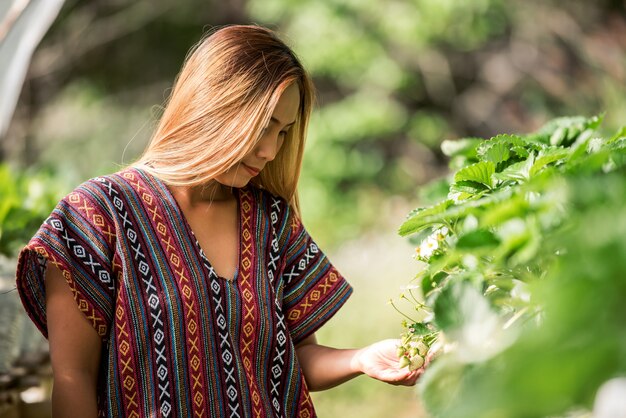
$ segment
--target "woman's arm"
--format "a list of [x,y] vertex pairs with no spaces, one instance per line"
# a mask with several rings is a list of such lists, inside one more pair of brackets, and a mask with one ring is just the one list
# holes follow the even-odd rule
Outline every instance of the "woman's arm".
[[398,345],[398,340],[389,339],[378,342],[361,349],[339,349],[318,345],[314,333],[296,345],[296,353],[304,374],[309,390],[314,391],[329,389],[361,374],[366,374],[373,378],[392,384],[409,386],[414,384],[419,376],[423,373],[423,369],[411,371],[406,368],[400,368],[396,353]]
[[101,341],[96,331],[80,311],[74,299],[71,291],[60,270],[49,262],[45,277],[46,296],[46,311],[50,352],[53,374],[52,409],[53,417],[97,417],[96,387],[101,353]]

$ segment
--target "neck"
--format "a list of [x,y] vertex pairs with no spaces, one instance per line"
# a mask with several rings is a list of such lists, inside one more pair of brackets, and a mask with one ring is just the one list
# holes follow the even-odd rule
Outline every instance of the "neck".
[[192,206],[197,204],[226,202],[233,199],[233,188],[223,185],[216,181],[211,181],[213,182],[198,186],[172,186],[171,189],[178,198],[182,198]]

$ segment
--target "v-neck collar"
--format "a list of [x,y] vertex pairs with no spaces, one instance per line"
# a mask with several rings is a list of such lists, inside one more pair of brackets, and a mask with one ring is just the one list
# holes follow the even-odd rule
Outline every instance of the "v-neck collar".
[[[242,249],[244,233],[244,228],[249,228],[248,223],[242,222],[243,215],[243,209],[241,201],[241,195],[243,191],[237,188],[233,188],[233,190],[237,205],[237,229],[238,233],[237,242],[237,265],[232,278],[226,278],[218,275],[205,253],[196,237],[196,236],[173,193],[163,181],[155,176],[134,166],[133,169],[150,178],[158,185],[166,200],[170,202],[177,219],[184,230],[194,243],[195,251],[204,262],[207,272],[211,278],[218,278],[229,283],[236,283],[242,269]],[[246,231],[248,236],[252,231]]]

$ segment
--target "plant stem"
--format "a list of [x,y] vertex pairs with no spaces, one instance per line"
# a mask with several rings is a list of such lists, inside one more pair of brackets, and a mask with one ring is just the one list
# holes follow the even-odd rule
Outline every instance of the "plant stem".
[[410,317],[403,312],[399,309],[397,307],[394,303],[390,298],[389,302],[392,306],[398,313],[414,323],[417,322],[419,322]]

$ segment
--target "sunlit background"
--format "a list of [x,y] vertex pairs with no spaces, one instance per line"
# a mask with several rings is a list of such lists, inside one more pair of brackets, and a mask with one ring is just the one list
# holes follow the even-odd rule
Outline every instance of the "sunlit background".
[[[314,78],[319,96],[310,129],[300,189],[305,225],[356,289],[351,301],[320,334],[321,342],[342,347],[357,346],[399,334],[401,317],[386,304],[416,272],[411,246],[395,233],[408,211],[420,204],[420,186],[447,173],[447,162],[439,147],[443,140],[467,137],[489,137],[503,132],[532,132],[553,116],[606,114],[603,128],[611,132],[626,121],[626,2],[619,0],[242,0],[227,1],[117,0],[68,0],[33,56],[14,117],[0,144],[1,163],[11,167],[13,175],[1,173],[4,193],[23,194],[30,186],[9,190],[8,183],[21,176],[38,178],[38,185],[52,191],[52,198],[42,200],[35,212],[50,212],[47,205],[87,178],[115,171],[133,161],[146,144],[176,74],[189,48],[210,28],[230,23],[256,23],[276,29],[297,53]],[[361,377],[340,387],[314,396],[320,417],[418,417],[423,415],[414,389],[393,387]],[[6,231],[13,230],[14,241],[2,243],[2,252],[9,257],[4,275],[11,281],[11,257],[32,231],[30,218],[2,228]],[[8,301],[14,294],[0,295]]]

